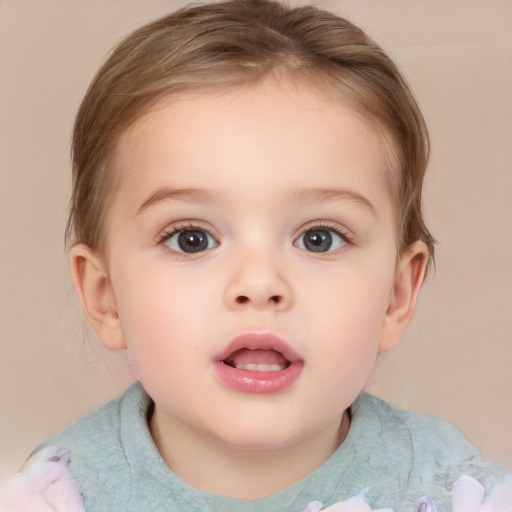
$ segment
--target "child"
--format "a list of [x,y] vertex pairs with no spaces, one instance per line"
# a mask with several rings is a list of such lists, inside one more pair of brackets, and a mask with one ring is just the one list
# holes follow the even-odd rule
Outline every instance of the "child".
[[359,29],[342,19],[310,7],[294,10],[277,3],[251,0],[186,9],[138,30],[118,47],[94,80],[78,113],[74,136],[74,187],[68,233],[74,283],[89,323],[107,349],[128,349],[139,381],[122,396],[45,443],[60,446],[71,453],[71,473],[81,486],[86,511],[117,510],[304,510],[317,500],[327,507],[363,493],[371,507],[405,511],[436,506],[439,511],[451,509],[451,490],[460,475],[474,477],[489,492],[507,476],[504,467],[481,459],[477,451],[446,423],[402,412],[362,392],[378,352],[394,349],[409,322],[435,245],[421,214],[421,187],[428,154],[428,139],[421,114],[394,64]]

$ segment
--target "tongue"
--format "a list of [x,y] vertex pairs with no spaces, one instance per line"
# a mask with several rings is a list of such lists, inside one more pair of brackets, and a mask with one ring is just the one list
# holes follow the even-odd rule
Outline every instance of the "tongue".
[[271,349],[264,349],[252,350],[244,348],[239,350],[238,350],[232,354],[227,358],[226,362],[233,364],[236,366],[244,366],[250,364],[257,364],[286,366],[288,362],[286,358],[282,354]]

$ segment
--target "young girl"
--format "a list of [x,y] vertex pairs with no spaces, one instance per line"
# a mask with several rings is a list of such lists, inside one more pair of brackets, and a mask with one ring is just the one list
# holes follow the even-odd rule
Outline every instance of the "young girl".
[[[27,468],[55,479],[55,466],[66,469],[64,481],[71,484],[73,507],[82,507],[75,485],[78,481],[86,510],[310,511],[325,507],[373,507],[400,512],[455,509],[467,498],[474,509],[485,499],[498,510],[512,510],[505,468],[486,460],[455,430],[443,422],[398,410],[362,392],[378,353],[394,349],[410,320],[435,246],[421,214],[421,188],[428,155],[428,137],[421,114],[405,82],[390,59],[358,29],[345,20],[311,7],[289,9],[279,3],[251,0],[188,8],[140,29],[122,42],[94,79],[78,113],[73,139],[74,185],[68,233],[74,284],[89,322],[105,348],[128,351],[139,380],[123,396],[76,423],[41,446]],[[50,487],[50,502],[61,495]]]

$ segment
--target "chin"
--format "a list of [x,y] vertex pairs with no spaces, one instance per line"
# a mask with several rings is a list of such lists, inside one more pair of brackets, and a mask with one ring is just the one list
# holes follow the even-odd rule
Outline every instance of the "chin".
[[228,446],[233,449],[248,451],[271,451],[286,448],[303,440],[305,436],[299,432],[292,430],[283,429],[281,425],[277,425],[269,426],[268,424],[263,426],[256,426],[246,427],[232,425],[229,431],[223,430],[218,438],[223,444]]

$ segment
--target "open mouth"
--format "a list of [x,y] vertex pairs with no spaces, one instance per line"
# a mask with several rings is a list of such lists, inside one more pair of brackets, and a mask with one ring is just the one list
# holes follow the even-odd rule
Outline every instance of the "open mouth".
[[291,363],[282,353],[272,349],[253,349],[241,348],[234,352],[221,362],[235,369],[243,370],[265,372],[275,372],[283,370],[289,367]]
[[303,358],[285,342],[275,335],[268,333],[245,333],[233,339],[231,343],[215,358],[214,363],[218,376],[224,383],[234,390],[248,393],[265,394],[279,392],[290,386],[295,381],[302,371],[304,364]]

